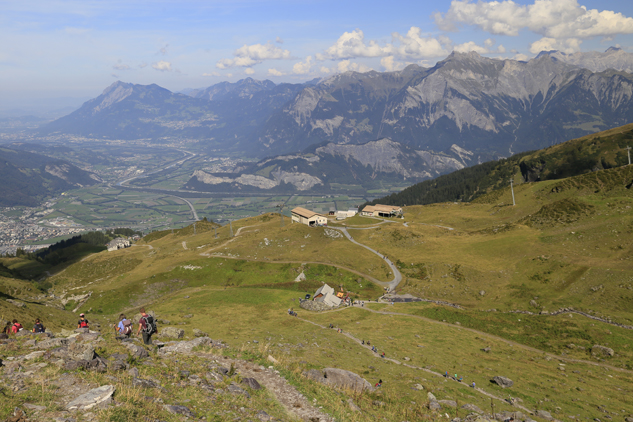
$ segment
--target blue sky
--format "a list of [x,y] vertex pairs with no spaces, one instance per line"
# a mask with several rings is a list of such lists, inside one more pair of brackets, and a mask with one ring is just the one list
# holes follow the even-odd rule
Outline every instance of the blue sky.
[[465,51],[474,50],[491,57],[527,59],[544,49],[558,49],[568,52],[600,50],[616,44],[633,53],[633,1],[585,0],[477,1],[462,0],[429,2],[423,1],[238,0],[226,1],[55,1],[0,1],[0,108],[59,97],[87,98],[96,96],[115,80],[144,84],[155,83],[174,91],[186,88],[205,87],[224,80],[234,81],[247,77],[295,82],[331,75],[346,70],[397,70],[410,63],[431,66],[454,50]]

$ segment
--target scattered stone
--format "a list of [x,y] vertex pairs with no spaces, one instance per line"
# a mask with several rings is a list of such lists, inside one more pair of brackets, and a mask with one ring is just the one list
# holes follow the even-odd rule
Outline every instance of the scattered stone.
[[408,357],[407,357],[402,358],[406,361],[410,361],[412,360]]
[[615,355],[613,349],[604,346],[598,345],[594,345],[591,350],[592,355],[595,356],[611,357]]
[[483,290],[482,289],[479,293],[481,297],[482,296],[483,297],[484,296],[486,292]]
[[98,405],[102,405],[112,401],[112,396],[115,390],[114,385],[105,385],[91,390],[73,400],[66,406],[67,410],[86,410],[94,407]]
[[163,405],[163,408],[170,413],[174,414],[181,415],[188,417],[195,418],[195,414],[188,408],[184,406],[176,405]]
[[438,400],[438,402],[439,404],[455,408],[457,407],[457,405],[456,401],[450,400]]
[[278,364],[279,363],[272,355],[268,355],[267,360],[274,364]]
[[428,392],[427,395],[428,400],[431,401],[437,401],[436,397],[430,392]]
[[487,353],[490,352],[491,348],[489,345],[488,347],[486,347],[480,350],[482,350],[482,351]]
[[10,299],[6,299],[6,301],[14,305],[19,308],[25,308],[26,306],[27,305],[23,302],[18,301],[16,300]]
[[252,378],[243,378],[242,380],[242,384],[245,384],[249,388],[253,390],[257,390],[261,389],[261,387],[259,383],[256,379]]
[[506,377],[500,376],[496,376],[490,381],[494,383],[495,383],[503,388],[508,388],[513,386],[513,381]]
[[350,409],[351,410],[355,412],[360,412],[362,411],[361,408],[356,405],[350,397],[347,402]]
[[383,407],[385,406],[385,402],[380,401],[376,400],[375,400],[371,403],[375,406],[379,407]]
[[256,416],[260,421],[265,422],[271,421],[273,418],[264,411],[262,410],[258,412]]
[[72,371],[80,369],[83,370],[87,369],[89,364],[89,361],[85,360],[80,360],[76,361],[68,361],[64,363],[63,368],[66,370]]
[[78,328],[74,330],[74,333],[78,333],[82,334],[85,333],[89,333],[89,328],[85,327],[81,327],[83,328]]
[[132,381],[132,385],[136,387],[143,388],[160,388],[159,384],[151,380],[135,378]]
[[412,388],[417,391],[421,391],[424,390],[424,387],[420,384],[415,384]]
[[227,387],[227,388],[230,393],[237,395],[243,395],[247,397],[248,398],[250,398],[250,394],[245,390],[238,386],[233,383]]
[[193,348],[199,346],[204,345],[211,344],[215,347],[219,347],[222,345],[219,343],[214,341],[207,337],[200,337],[193,340],[187,341],[176,342],[172,342],[166,343],[166,345],[159,349],[159,353],[163,354],[178,353],[187,353],[191,352]]
[[74,360],[81,360],[92,361],[96,357],[94,345],[89,343],[85,344],[75,343],[68,345],[67,354],[68,355],[64,357]]
[[13,412],[13,416],[6,419],[7,422],[28,422],[26,412],[16,407]]
[[165,327],[161,329],[160,334],[159,336],[162,337],[180,339],[184,337],[185,332],[183,329],[172,327]]
[[193,316],[193,314],[186,314],[188,315],[183,315],[183,318],[192,318]]
[[110,369],[114,371],[121,371],[126,369],[128,367],[127,366],[124,362],[119,360],[116,360],[110,364]]
[[135,367],[132,368],[128,370],[128,374],[130,374],[133,378],[137,378],[139,376],[139,372],[137,368]]
[[441,410],[441,405],[436,401],[430,401],[428,405],[429,409],[432,410],[438,411]]

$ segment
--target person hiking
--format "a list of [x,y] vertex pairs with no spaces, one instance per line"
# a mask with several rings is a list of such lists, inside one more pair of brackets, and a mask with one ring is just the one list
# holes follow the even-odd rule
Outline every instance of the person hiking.
[[5,326],[2,330],[2,334],[8,335],[11,334],[12,322],[8,320]]
[[45,332],[45,328],[41,323],[39,318],[35,320],[35,324],[32,330],[33,333],[43,333]]
[[385,358],[385,352],[383,352],[381,356],[381,358]]
[[471,385],[471,386],[474,390],[476,387],[476,385],[474,381],[473,381]]
[[132,321],[126,318],[124,314],[120,314],[120,320],[117,326],[117,329],[118,333],[126,337],[127,338],[129,338],[132,333],[133,330],[132,325]]
[[18,319],[13,319],[13,323],[11,329],[11,333],[14,334],[15,334],[19,331],[23,330],[23,326],[16,320]]
[[78,320],[78,324],[77,328],[89,328],[89,323],[87,319],[85,318],[85,314],[83,313],[80,314],[80,319]]
[[151,336],[158,331],[153,317],[145,312],[145,307],[140,308],[141,317],[139,321],[139,326],[137,332],[137,336],[142,330],[143,341],[145,345],[151,345],[152,343]]

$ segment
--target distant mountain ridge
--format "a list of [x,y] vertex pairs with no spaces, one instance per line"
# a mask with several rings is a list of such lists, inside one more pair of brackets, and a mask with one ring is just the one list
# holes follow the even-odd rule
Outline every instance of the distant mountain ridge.
[[[188,91],[188,95],[172,93],[155,85],[138,85],[116,82],[96,98],[87,102],[78,110],[41,128],[41,134],[66,133],[98,138],[149,139],[159,143],[166,139],[189,139],[217,153],[237,152],[254,157],[289,154],[322,143],[361,144],[386,137],[416,150],[447,152],[453,144],[474,154],[491,158],[539,148],[593,132],[623,125],[633,118],[633,75],[622,70],[631,70],[631,54],[612,48],[606,53],[583,53],[569,56],[559,52],[546,52],[527,62],[486,58],[474,53],[454,53],[430,68],[411,65],[402,70],[393,72],[342,73],[324,80],[298,84],[279,84],[247,78],[234,83],[223,82],[207,88]],[[597,67],[602,61],[617,69]]]
[[277,156],[265,159],[249,166],[237,168],[231,173],[212,173],[203,169],[195,171],[184,188],[199,191],[223,192],[228,191],[255,192],[259,191],[276,192],[298,192],[305,191],[326,193],[339,192],[362,194],[369,190],[382,187],[384,183],[401,184],[410,183],[435,177],[470,165],[473,158],[472,153],[454,145],[447,153],[436,153],[432,151],[418,151],[389,139],[385,138],[361,144],[345,144],[326,143],[310,147],[301,153]]
[[100,181],[96,175],[85,171],[65,161],[56,159],[41,155],[4,147],[0,147],[0,193],[0,206],[6,207],[11,206],[36,206],[44,197],[79,187],[92,185]]
[[[425,205],[434,203],[459,201],[468,202],[496,189],[507,188],[511,178],[518,182],[522,177],[523,182],[533,182],[543,180],[555,180],[594,172],[602,170],[623,167],[629,164],[626,147],[633,144],[633,123],[621,127],[575,139],[541,150],[521,153],[506,159],[486,162],[410,186],[402,191],[370,202],[368,204],[405,205]],[[621,186],[631,189],[633,185],[633,177],[621,179]]]

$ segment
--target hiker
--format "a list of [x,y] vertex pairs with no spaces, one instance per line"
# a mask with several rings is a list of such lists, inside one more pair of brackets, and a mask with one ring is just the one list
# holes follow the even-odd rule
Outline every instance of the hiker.
[[11,328],[11,333],[15,334],[19,331],[23,330],[22,324],[18,323],[17,319],[13,319],[13,324]]
[[381,358],[385,358],[385,352],[383,352],[381,356]]
[[35,324],[32,330],[33,333],[43,333],[45,332],[45,328],[41,323],[39,318],[35,320]]
[[471,386],[474,390],[476,387],[474,380],[471,385]]
[[449,376],[447,371],[446,370],[445,377],[446,378],[450,377]]
[[367,345],[371,345],[370,341],[368,339],[367,344]]
[[119,333],[127,338],[129,338],[132,333],[133,330],[132,325],[132,321],[126,318],[125,314],[120,314],[120,320],[117,327],[117,330]]
[[89,328],[89,323],[87,319],[85,319],[85,314],[83,313],[80,314],[80,319],[79,319],[77,328]]
[[2,334],[6,334],[8,336],[10,333],[11,335],[12,322],[8,320],[5,326],[2,330]]
[[364,345],[365,343],[365,342],[363,339],[361,344]]
[[377,388],[382,386],[382,380],[380,379],[378,383],[375,384],[376,389]]
[[137,332],[137,336],[142,330],[143,341],[145,345],[152,345],[151,336],[158,331],[153,317],[145,312],[145,307],[140,308],[141,317],[139,321],[139,326]]

